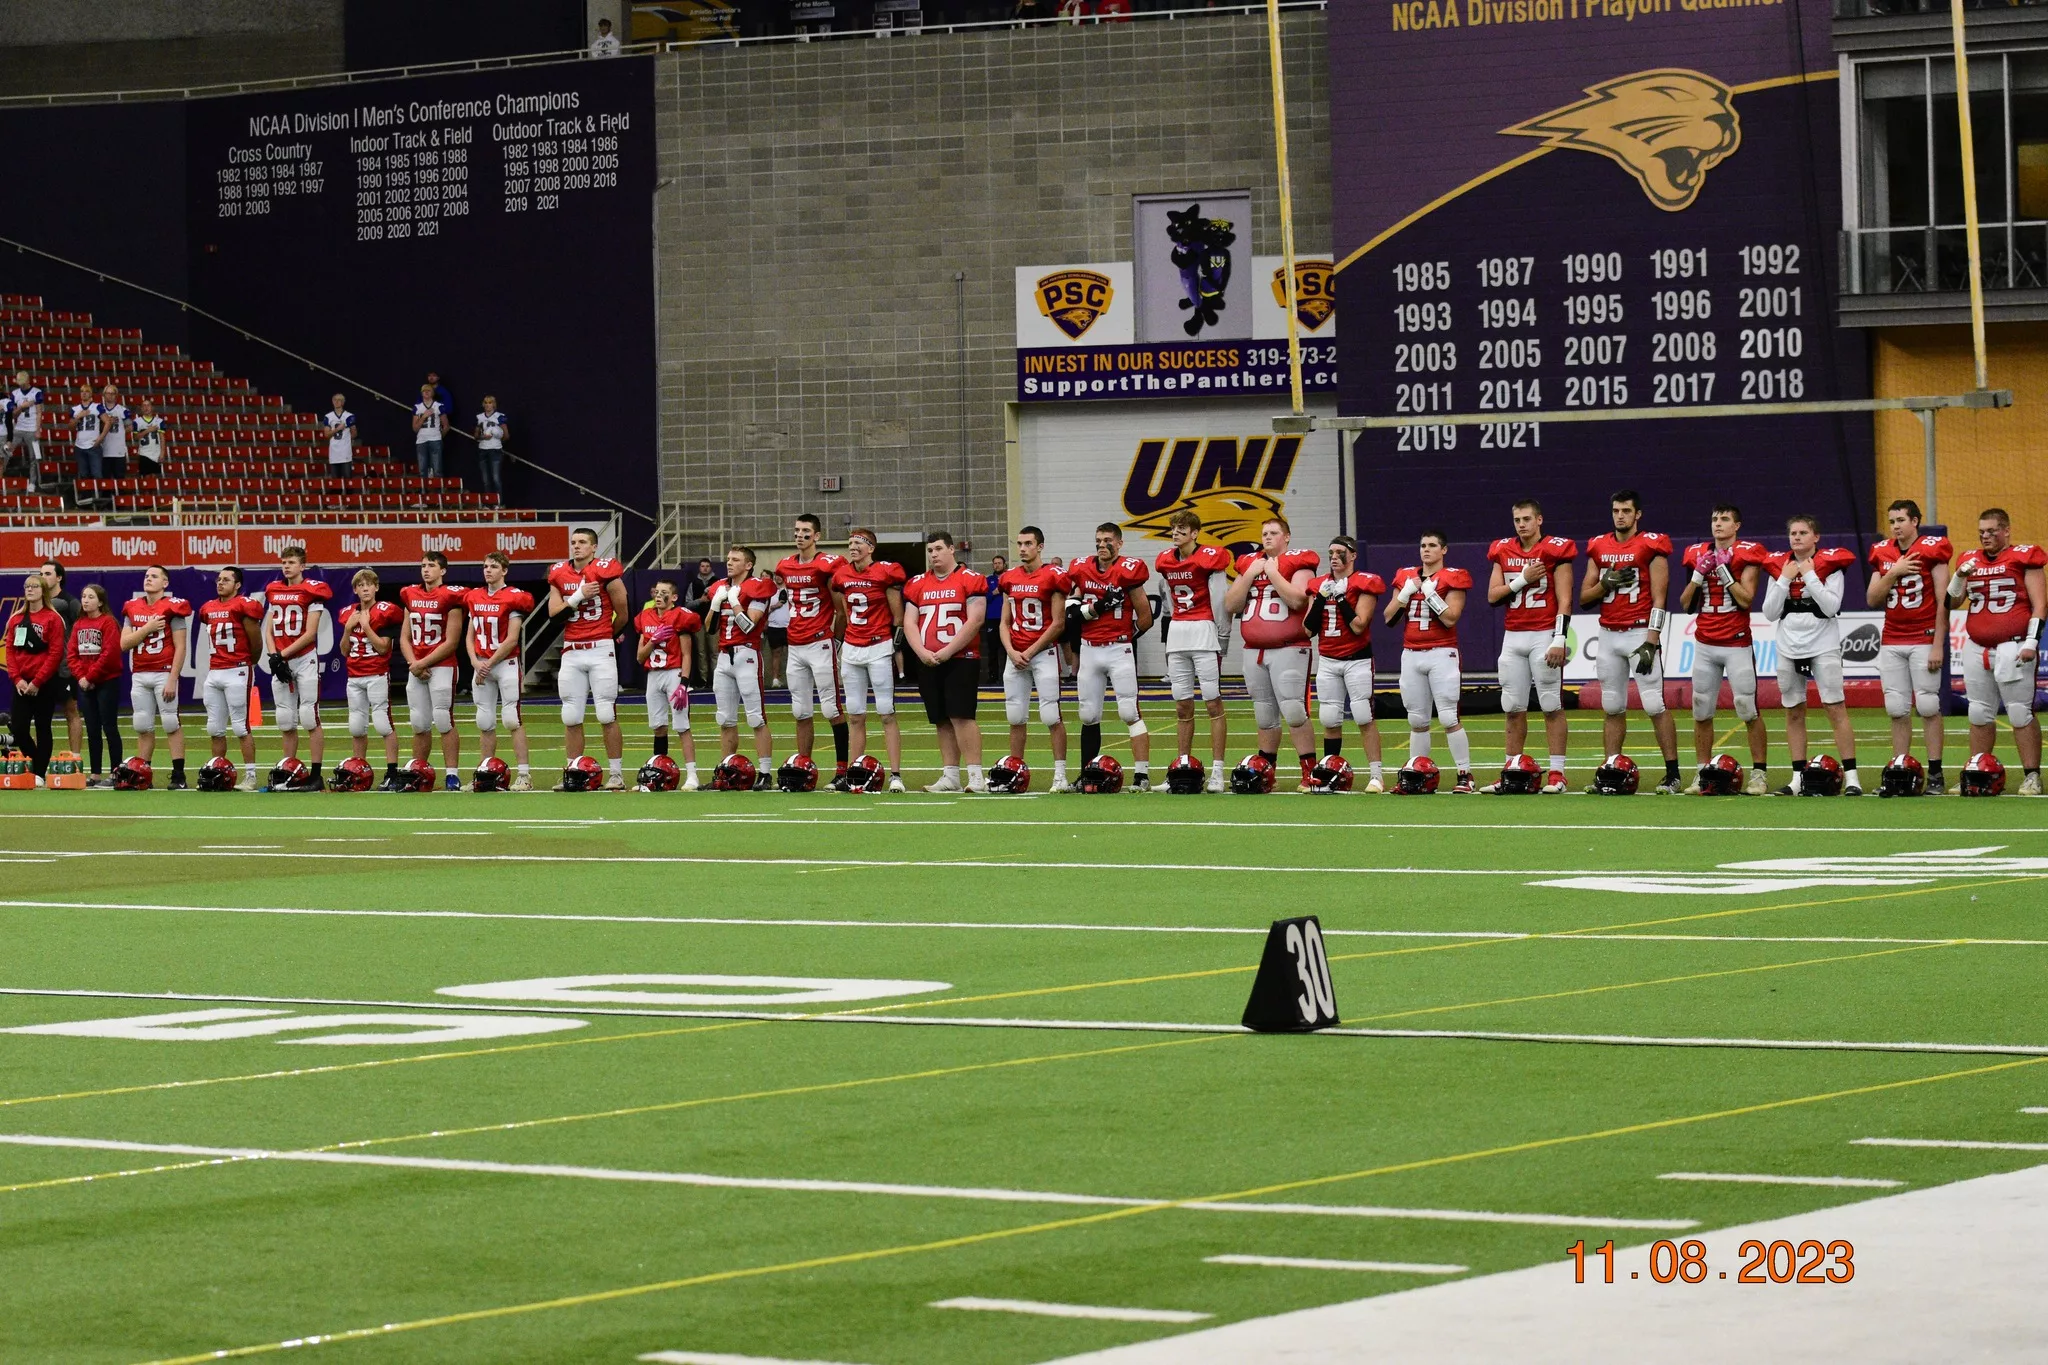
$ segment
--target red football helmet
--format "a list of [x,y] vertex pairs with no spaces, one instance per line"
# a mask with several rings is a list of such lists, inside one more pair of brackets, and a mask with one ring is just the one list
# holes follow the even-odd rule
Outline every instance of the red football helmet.
[[1926,794],[1927,784],[1925,771],[1919,760],[1910,755],[1898,755],[1888,764],[1881,774],[1878,792],[1880,797],[1919,796]]
[[1639,765],[1626,754],[1616,754],[1608,757],[1596,770],[1592,786],[1595,794],[1610,795],[1633,795],[1639,790],[1640,776]]
[[870,755],[862,754],[849,763],[846,774],[849,791],[856,793],[880,793],[887,787],[887,775],[882,765]]
[[112,785],[114,790],[139,791],[150,790],[153,784],[153,773],[149,764],[138,756],[131,756],[118,766],[113,775]]
[[752,791],[756,781],[756,769],[754,763],[743,754],[736,753],[717,764],[713,771],[711,788],[718,791]]
[[1180,755],[1168,768],[1166,781],[1168,791],[1173,794],[1201,794],[1204,787],[1205,773],[1202,764],[1190,755]]
[[1525,752],[1507,759],[1502,768],[1497,789],[1500,794],[1540,794],[1543,781],[1542,771],[1534,758]]
[[1973,754],[1964,766],[1959,781],[1959,793],[1964,796],[1981,797],[2001,795],[2005,790],[2006,774],[2004,765],[1993,753]]
[[295,757],[288,756],[280,759],[270,772],[268,779],[268,788],[272,790],[293,790],[305,788],[308,784],[308,770],[302,762]]
[[1234,794],[1266,794],[1273,790],[1276,778],[1274,765],[1261,754],[1255,752],[1241,760],[1230,775],[1230,788]]
[[1354,789],[1355,775],[1351,764],[1340,755],[1331,755],[1323,758],[1313,766],[1310,779],[1314,789],[1332,793],[1348,792]]
[[437,773],[434,767],[424,759],[412,759],[399,769],[399,790],[405,792],[433,792],[437,787]]
[[1699,789],[1703,795],[1734,795],[1742,792],[1743,778],[1741,766],[1735,758],[1725,753],[1717,756],[1699,770],[1698,779]]
[[352,756],[343,760],[337,765],[329,779],[329,790],[336,792],[362,792],[371,790],[375,783],[374,771],[366,760]]
[[1844,771],[1840,763],[1831,755],[1819,754],[1809,761],[1802,776],[1799,790],[1801,795],[1826,796],[1840,795],[1844,786]]
[[492,756],[481,760],[473,773],[472,788],[475,792],[501,792],[510,790],[510,771],[502,759]]
[[208,760],[198,771],[196,785],[200,791],[230,791],[235,788],[237,773],[234,763],[224,756],[216,756]]
[[991,792],[1019,794],[1029,791],[1031,776],[1029,767],[1021,758],[1005,755],[990,767],[987,777],[987,784]]
[[1425,755],[1413,758],[1397,774],[1395,790],[1398,795],[1434,794],[1440,786],[1441,771],[1431,758]]
[[598,791],[602,789],[604,777],[603,770],[594,758],[585,754],[570,759],[563,770],[561,789],[574,792]]
[[681,770],[673,758],[666,754],[658,754],[651,757],[638,771],[637,784],[642,790],[653,792],[668,792],[677,790],[681,782]]
[[808,756],[796,755],[785,761],[777,772],[777,786],[781,791],[795,793],[808,793],[816,790],[819,776],[816,765]]
[[1122,789],[1124,778],[1120,763],[1110,755],[1100,753],[1095,760],[1083,767],[1079,787],[1080,792],[1091,794],[1114,794]]

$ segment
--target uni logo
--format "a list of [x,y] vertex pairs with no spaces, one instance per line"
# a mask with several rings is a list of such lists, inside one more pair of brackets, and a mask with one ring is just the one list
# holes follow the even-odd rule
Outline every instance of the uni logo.
[[1258,548],[1262,523],[1269,517],[1284,516],[1284,495],[1303,440],[1300,436],[1211,436],[1141,440],[1123,490],[1124,528],[1163,542],[1170,538],[1169,519],[1176,511],[1191,510],[1203,519],[1202,543],[1222,546],[1239,555]]
[[1038,310],[1071,339],[1078,340],[1111,305],[1114,294],[1111,278],[1097,272],[1079,269],[1058,271],[1040,278],[1035,286]]
[[[1296,316],[1301,326],[1310,332],[1320,329],[1335,312],[1333,261],[1325,259],[1296,260],[1295,267]],[[1273,272],[1271,285],[1275,301],[1284,309],[1286,305],[1285,263]]]
[[1740,122],[1732,103],[1733,90],[1699,71],[1668,69],[1635,73],[1585,89],[1589,98],[1503,130],[1505,134],[1546,138],[1548,147],[1573,148],[1607,156],[1628,171],[1658,208],[1677,213],[1691,205],[1702,188],[1706,172],[1736,151],[1740,143]]

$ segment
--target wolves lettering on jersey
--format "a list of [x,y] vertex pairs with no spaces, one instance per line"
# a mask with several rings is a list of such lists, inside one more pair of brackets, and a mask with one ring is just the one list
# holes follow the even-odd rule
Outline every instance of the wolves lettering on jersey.
[[1008,569],[997,579],[997,586],[1011,604],[1011,645],[1021,653],[1037,642],[1049,628],[1059,624],[1052,619],[1050,605],[1052,596],[1068,594],[1071,585],[1062,571],[1042,563],[1035,572],[1019,566]]
[[[1274,648],[1309,643],[1305,627],[1306,602],[1291,610],[1273,589],[1270,578],[1262,577],[1250,589],[1243,611],[1242,639],[1245,646],[1256,649]],[[1291,580],[1304,569],[1312,574],[1319,564],[1319,555],[1311,551],[1288,551],[1279,557],[1278,569],[1282,577]],[[1253,553],[1240,556],[1235,565],[1241,576],[1263,555]]]
[[[1408,602],[1403,635],[1403,649],[1430,649],[1457,645],[1457,632],[1455,625],[1444,623],[1429,604],[1420,590]],[[1440,596],[1454,590],[1471,590],[1473,579],[1464,569],[1444,566],[1434,576],[1434,586]],[[1391,586],[1397,594],[1406,582],[1422,578],[1418,566],[1408,566],[1397,571]]]
[[[272,581],[263,590],[272,642],[280,651],[295,642],[306,630],[316,604],[325,604],[332,599],[332,587],[324,581],[303,578],[297,586],[289,585],[281,579]],[[317,652],[319,646],[317,636],[307,652]]]
[[526,591],[506,586],[494,591],[484,586],[467,590],[460,605],[464,608],[470,640],[475,653],[482,658],[489,658],[510,638],[515,644],[507,659],[516,662],[521,656],[517,634],[510,629],[513,615],[530,616],[535,607],[534,597]]
[[174,650],[173,632],[177,629],[176,619],[192,616],[192,607],[185,599],[164,595],[153,603],[140,596],[124,604],[123,615],[128,628],[142,628],[153,618],[166,618],[165,627],[137,644],[131,654],[131,666],[136,673],[166,671],[172,659]]
[[[1379,596],[1385,592],[1385,582],[1377,575],[1356,571],[1346,579],[1343,598],[1329,606],[1322,615],[1322,629],[1316,640],[1319,651],[1325,658],[1346,659],[1367,656],[1371,653],[1370,625],[1365,631],[1353,631],[1352,622],[1358,613],[1359,598],[1366,595]],[[1319,594],[1333,576],[1322,575],[1312,580],[1309,589],[1312,596]]]
[[[910,579],[904,589],[905,604],[918,607],[918,628],[921,643],[927,651],[936,653],[954,640],[966,624],[968,606],[974,598],[986,598],[988,585],[985,577],[970,570],[958,568],[943,578],[927,572]],[[955,655],[960,658],[979,658],[978,637],[974,637]]]
[[1957,573],[1969,567],[1967,629],[1971,642],[1987,647],[2024,637],[2032,611],[2024,577],[2028,569],[2040,570],[2048,561],[2048,555],[2040,546],[2013,544],[1994,557],[1977,548],[1966,551],[1957,562]]
[[1507,600],[1503,626],[1504,631],[1551,631],[1561,608],[1554,589],[1554,570],[1557,565],[1573,563],[1577,556],[1577,545],[1568,538],[1552,536],[1540,539],[1533,548],[1524,548],[1517,536],[1496,540],[1488,551],[1488,560],[1501,568],[1504,579],[1513,584],[1529,564],[1540,564],[1544,570],[1543,575],[1536,583],[1517,588]]
[[1907,555],[1919,558],[1924,571],[1904,574],[1894,579],[1886,597],[1881,643],[1914,645],[1932,642],[1938,606],[1931,572],[1933,565],[1950,563],[1954,556],[1953,544],[1944,536],[1929,535],[1920,537],[1904,550],[1888,539],[1871,548],[1869,563],[1874,576],[1881,576]]
[[894,634],[895,623],[888,598],[889,590],[903,588],[907,574],[899,563],[878,561],[858,570],[849,562],[842,563],[833,573],[830,587],[844,598],[847,615],[842,643],[849,647],[878,644],[890,640]]
[[[430,589],[422,585],[407,585],[400,590],[400,598],[405,614],[406,634],[416,658],[422,658],[434,652],[448,637],[448,614],[451,609],[461,609],[465,591],[445,585]],[[452,667],[450,660],[444,660],[436,667]]]
[[[634,626],[641,638],[653,640],[643,667],[650,673],[680,667],[681,654],[678,638],[694,636],[702,627],[702,622],[696,613],[682,607],[673,607],[662,613],[650,607],[642,610],[634,619]],[[666,633],[660,639],[652,639],[654,633],[665,628]]]
[[[377,651],[362,633],[349,628],[362,608],[360,602],[344,607],[340,615],[346,673],[352,677],[375,676],[388,673],[392,653]],[[391,644],[395,653],[396,646],[391,633],[404,621],[405,613],[396,603],[376,601],[369,610],[367,620],[371,630]]]
[[1652,608],[1662,604],[1652,601],[1651,564],[1658,557],[1668,558],[1673,552],[1673,544],[1666,535],[1639,531],[1625,542],[1608,533],[1589,540],[1586,549],[1590,572],[1633,568],[1637,578],[1631,587],[1606,591],[1600,601],[1599,622],[1603,629],[1625,631],[1646,627]]
[[[759,648],[768,612],[766,606],[776,591],[774,584],[766,578],[748,578],[737,585],[737,600],[731,584],[726,584],[728,591],[726,603],[717,613],[719,622],[718,643],[720,648],[740,646]],[[748,609],[749,603],[763,603],[763,609],[757,619]]]
[[[1702,643],[1728,646],[1751,645],[1752,639],[1750,610],[1736,605],[1729,588],[1720,582],[1717,574],[1710,573],[1695,602],[1695,638]],[[1731,548],[1728,570],[1739,581],[1746,567],[1766,565],[1770,555],[1760,544],[1739,539]],[[1696,572],[1704,557],[1715,549],[1714,541],[1693,544],[1683,553],[1683,567]]]
[[238,595],[225,601],[215,599],[207,602],[196,611],[200,626],[207,634],[209,668],[225,670],[248,665],[252,662],[251,648],[241,622],[259,620],[264,608],[247,597]]
[[1131,641],[1135,633],[1136,611],[1133,599],[1138,589],[1149,577],[1149,570],[1143,562],[1131,557],[1114,558],[1106,569],[1093,556],[1074,562],[1067,570],[1071,594],[1083,604],[1101,601],[1111,587],[1123,588],[1126,596],[1124,604],[1113,611],[1105,611],[1083,625],[1082,638],[1084,642],[1098,645]]
[[1232,561],[1228,550],[1218,546],[1201,546],[1185,557],[1171,547],[1156,557],[1155,566],[1160,578],[1167,586],[1173,620],[1185,622],[1215,621],[1214,606],[1211,594],[1212,575],[1229,570]]
[[593,558],[580,568],[570,561],[558,561],[548,572],[547,583],[559,591],[565,601],[576,592],[579,585],[587,583],[594,586],[579,606],[571,609],[570,619],[563,636],[565,643],[584,643],[611,639],[613,635],[613,606],[607,584],[623,575],[623,566],[614,558]]
[[807,563],[801,562],[793,555],[785,558],[776,565],[774,573],[790,594],[790,617],[787,629],[789,645],[805,645],[829,638],[833,619],[831,596],[833,574],[845,560],[839,555],[819,552]]

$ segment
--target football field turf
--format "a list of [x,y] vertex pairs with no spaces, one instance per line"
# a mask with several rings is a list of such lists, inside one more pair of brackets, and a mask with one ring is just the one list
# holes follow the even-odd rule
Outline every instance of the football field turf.
[[[2048,1132],[2046,806],[2036,801],[1321,797],[860,797],[766,794],[301,797],[154,793],[1,793],[0,1360],[129,1363],[284,1353],[366,1361],[622,1361],[662,1351],[846,1362],[1033,1362],[1471,1275],[1549,1264],[1570,1293],[1569,1244],[1632,1246],[1801,1213],[1823,1243],[1836,1205],[2039,1163]],[[1325,927],[1341,1031],[1257,1036],[1236,1029],[1272,919],[1310,913]],[[1575,715],[1575,785],[1589,775],[1598,715]],[[1886,749],[1882,715],[1858,713],[1872,782]],[[1498,717],[1474,720],[1478,766],[1498,761]],[[931,764],[929,727],[905,717],[913,770]],[[559,732],[536,736],[536,777],[559,762]],[[986,1310],[987,1299],[1068,1306],[1064,1314]],[[2019,1147],[1869,1144],[1867,1137]],[[1667,1179],[1708,1174],[1836,1183]],[[1034,729],[1035,785],[1050,776]]]

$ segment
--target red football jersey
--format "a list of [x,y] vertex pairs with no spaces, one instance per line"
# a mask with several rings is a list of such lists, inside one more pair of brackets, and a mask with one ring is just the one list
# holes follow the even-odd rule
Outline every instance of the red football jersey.
[[[727,583],[727,600],[718,612],[718,644],[720,648],[738,647],[759,648],[764,634],[767,615],[766,605],[776,593],[775,583],[765,578],[748,578],[735,585]],[[748,603],[761,602],[765,607],[757,620],[748,609]]]
[[[1695,603],[1695,639],[1702,643],[1729,646],[1749,646],[1753,641],[1750,610],[1737,606],[1728,588],[1721,583],[1717,575],[1710,574]],[[1739,539],[1731,549],[1730,572],[1738,580],[1747,566],[1766,566],[1769,556],[1762,545]],[[1696,570],[1702,558],[1716,548],[1713,541],[1691,545],[1684,553],[1683,566],[1688,570]],[[1761,606],[1760,597],[1754,605]]]
[[673,607],[662,613],[650,607],[642,610],[634,619],[635,629],[642,638],[650,638],[655,631],[665,627],[669,633],[665,638],[653,640],[643,667],[650,672],[680,668],[681,653],[677,637],[692,636],[702,628],[701,618],[694,612],[682,607]]
[[1650,571],[1652,560],[1661,557],[1668,558],[1673,552],[1673,544],[1666,535],[1639,531],[1625,542],[1610,533],[1590,539],[1585,547],[1590,570],[1636,569],[1636,581],[1629,588],[1607,592],[1600,601],[1599,624],[1608,630],[1623,631],[1646,628],[1652,608],[1663,604],[1652,601]]
[[2032,612],[2026,588],[2025,570],[2042,568],[2048,561],[2048,553],[2041,547],[2028,544],[2012,544],[1994,558],[1975,547],[1963,553],[1957,562],[1957,569],[1970,568],[1966,627],[1970,641],[1988,648],[2023,636]]
[[[1242,640],[1246,647],[1256,649],[1285,647],[1309,643],[1305,627],[1306,604],[1290,610],[1273,589],[1270,579],[1263,577],[1251,588],[1243,610]],[[1314,571],[1319,566],[1319,555],[1311,551],[1291,550],[1279,556],[1278,568],[1283,578],[1291,579],[1302,570]],[[1239,575],[1243,575],[1254,561],[1263,557],[1262,552],[1239,556],[1236,566]]]
[[[444,584],[431,590],[423,585],[409,585],[400,589],[400,602],[405,614],[406,637],[410,642],[415,658],[423,658],[432,653],[448,638],[448,615],[451,610],[461,610],[466,595],[464,590]],[[435,666],[451,668],[455,666],[452,657]]]
[[1917,538],[1905,551],[1888,538],[1872,548],[1868,562],[1874,575],[1881,576],[1905,556],[1917,557],[1925,568],[1922,572],[1903,574],[1893,580],[1885,602],[1881,644],[1919,645],[1932,642],[1937,611],[1931,566],[1951,562],[1955,554],[1951,543],[1945,536],[1929,535]]
[[[905,602],[918,608],[918,629],[922,645],[927,651],[935,653],[953,640],[965,625],[968,603],[975,597],[986,597],[988,586],[985,576],[958,567],[943,579],[927,571],[910,579],[904,589]],[[955,655],[960,658],[978,658],[978,635]]]
[[[360,603],[353,603],[341,610],[340,617],[346,673],[353,677],[375,676],[388,673],[392,653],[376,651],[363,635],[347,629],[361,608]],[[397,650],[393,632],[405,620],[405,613],[397,604],[379,600],[369,608],[368,622],[371,629],[391,643],[393,653]]]
[[245,596],[238,595],[225,601],[216,598],[203,604],[197,612],[201,630],[207,632],[209,648],[208,668],[229,669],[249,665],[252,660],[249,643],[242,630],[241,622],[259,620],[264,608]]
[[890,641],[896,626],[888,598],[890,589],[901,589],[906,581],[905,569],[898,563],[875,561],[865,569],[857,569],[849,562],[843,563],[833,572],[832,589],[844,597],[847,615],[842,643],[850,647],[871,645]]
[[1135,636],[1137,614],[1134,600],[1140,587],[1149,578],[1149,570],[1141,560],[1126,556],[1114,558],[1106,569],[1093,557],[1076,560],[1066,569],[1071,595],[1082,604],[1102,601],[1111,587],[1124,589],[1126,601],[1113,611],[1103,611],[1092,621],[1083,622],[1082,642],[1099,645],[1130,642]]
[[515,647],[506,660],[516,662],[521,658],[518,633],[512,629],[511,618],[515,615],[528,618],[535,609],[535,600],[529,592],[506,585],[494,592],[486,587],[471,588],[465,593],[462,602],[471,646],[479,657],[489,659],[510,637]]
[[624,568],[616,559],[594,558],[579,569],[570,561],[557,562],[548,573],[547,582],[560,592],[565,601],[584,583],[597,585],[578,607],[571,609],[571,618],[563,633],[564,643],[579,643],[609,640],[613,637],[612,603],[606,584],[623,576]]
[[785,558],[776,565],[774,573],[790,594],[790,616],[787,628],[789,645],[806,645],[830,638],[833,615],[831,596],[833,575],[845,559],[837,554],[819,552],[807,563],[800,562],[794,555]]
[[1199,546],[1188,556],[1182,557],[1177,549],[1170,547],[1155,558],[1156,569],[1167,588],[1173,619],[1185,622],[1215,621],[1211,592],[1212,575],[1227,571],[1231,566],[1231,557],[1227,549],[1219,546]]
[[[1328,603],[1322,615],[1322,630],[1315,640],[1319,651],[1325,658],[1346,659],[1367,656],[1371,653],[1370,627],[1364,632],[1354,632],[1350,621],[1357,615],[1359,599],[1365,595],[1379,596],[1385,592],[1385,582],[1377,575],[1355,571],[1346,581],[1342,598]],[[1317,576],[1310,584],[1311,594],[1319,594],[1332,575]]]
[[1552,536],[1540,539],[1534,547],[1525,550],[1518,537],[1505,537],[1494,542],[1488,551],[1487,560],[1501,567],[1504,577],[1512,583],[1532,563],[1543,565],[1544,575],[1538,582],[1518,589],[1507,599],[1503,628],[1510,632],[1550,632],[1554,630],[1560,607],[1554,589],[1554,566],[1575,562],[1578,551],[1576,543],[1568,538]]
[[[315,605],[324,605],[332,599],[332,586],[321,580],[302,578],[298,585],[288,585],[281,579],[272,581],[263,590],[272,642],[280,650],[295,642],[305,631]],[[316,653],[319,647],[317,637],[306,653]]]
[[1055,594],[1064,595],[1070,591],[1070,582],[1061,570],[1042,563],[1036,571],[1028,571],[1020,565],[1006,570],[997,580],[997,587],[1011,603],[1011,644],[1020,652],[1035,644],[1050,628],[1058,628],[1061,623],[1053,620],[1050,610],[1051,599]]
[[[1430,607],[1419,590],[1408,602],[1403,637],[1404,649],[1428,649],[1457,646],[1457,631],[1455,625],[1446,625]],[[1433,580],[1439,596],[1457,588],[1468,591],[1472,588],[1472,577],[1465,570],[1444,565]],[[1418,566],[1407,566],[1398,570],[1391,586],[1397,594],[1406,582],[1422,578]]]
[[[1853,568],[1857,561],[1854,552],[1843,548],[1818,548],[1813,559],[1814,571],[1823,582],[1832,574]],[[1768,555],[1763,570],[1766,580],[1780,577],[1791,560],[1790,552],[1775,552]],[[1802,577],[1788,585],[1788,600],[1797,600],[1806,597],[1805,583]],[[1844,609],[1848,609],[1849,603],[1845,593]]]
[[126,628],[140,628],[156,617],[166,618],[165,627],[138,644],[131,653],[131,666],[136,673],[161,672],[168,670],[173,656],[173,632],[178,629],[177,620],[192,615],[192,605],[184,599],[165,594],[152,603],[142,597],[134,598],[124,605],[122,612]]

